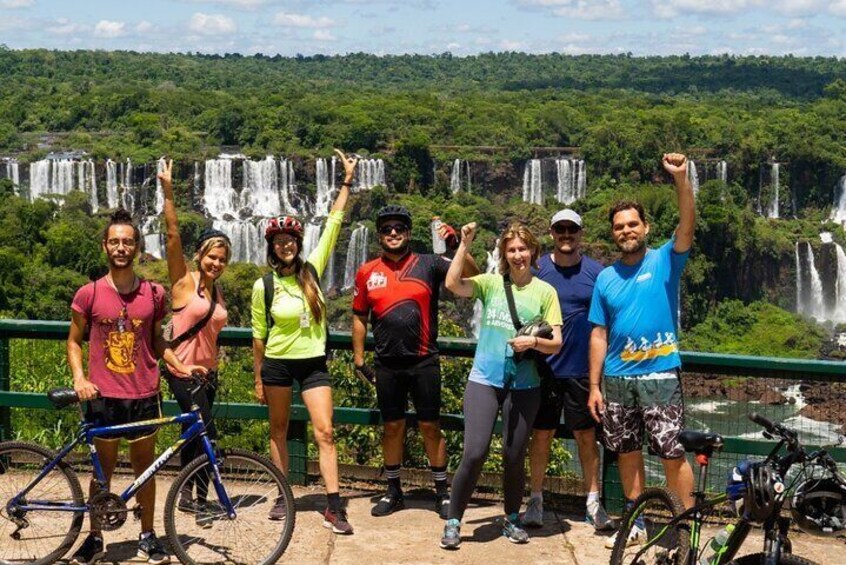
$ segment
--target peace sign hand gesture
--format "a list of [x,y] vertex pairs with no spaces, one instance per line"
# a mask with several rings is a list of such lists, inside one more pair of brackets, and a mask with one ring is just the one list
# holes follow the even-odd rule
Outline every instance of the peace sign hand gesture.
[[349,156],[337,148],[333,150],[339,157],[344,166],[345,174],[344,183],[348,184],[352,182],[354,174],[358,161],[358,157],[354,155]]
[[172,159],[165,160],[165,165],[163,170],[157,174],[157,179],[161,182],[163,190],[168,191],[168,192],[172,190]]

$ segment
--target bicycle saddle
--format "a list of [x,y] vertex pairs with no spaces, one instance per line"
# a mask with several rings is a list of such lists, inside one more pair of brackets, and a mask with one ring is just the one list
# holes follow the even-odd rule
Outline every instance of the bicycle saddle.
[[679,441],[687,452],[692,452],[698,454],[705,454],[710,456],[714,451],[719,451],[723,446],[723,438],[718,434],[701,432],[690,430],[683,430],[679,436]]
[[57,388],[50,390],[47,394],[48,399],[57,409],[61,409],[65,407],[80,402],[79,398],[76,392],[70,388],[62,387],[64,388]]

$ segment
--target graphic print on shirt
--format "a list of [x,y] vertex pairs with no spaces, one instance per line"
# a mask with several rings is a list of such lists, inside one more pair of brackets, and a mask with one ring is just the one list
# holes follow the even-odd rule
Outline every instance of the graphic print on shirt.
[[127,328],[126,313],[124,309],[116,319],[107,318],[99,320],[103,328],[101,335],[105,335],[105,342],[103,348],[105,355],[105,365],[110,371],[121,374],[131,374],[135,372],[136,368],[135,360],[140,346],[140,338],[136,336],[138,328],[143,327],[143,319],[130,319]]
[[627,341],[620,355],[621,361],[638,361],[649,360],[668,356],[678,352],[678,346],[675,334],[672,332],[665,332],[663,338],[661,334],[657,332],[655,340],[650,342],[646,337],[641,336],[638,343],[629,336],[627,336]]

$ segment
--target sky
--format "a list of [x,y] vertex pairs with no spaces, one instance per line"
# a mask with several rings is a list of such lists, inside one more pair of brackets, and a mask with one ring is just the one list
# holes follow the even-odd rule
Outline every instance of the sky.
[[495,51],[521,51],[531,53],[632,53],[636,55],[705,54],[835,56],[846,58],[846,0],[321,0],[86,0],[0,0],[0,43],[12,48],[88,49],[183,52],[301,55],[361,52],[380,54],[431,54],[449,52],[459,56]]

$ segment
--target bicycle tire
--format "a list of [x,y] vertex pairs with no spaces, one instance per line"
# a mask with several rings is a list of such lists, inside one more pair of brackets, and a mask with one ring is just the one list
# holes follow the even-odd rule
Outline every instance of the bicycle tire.
[[[164,521],[167,540],[175,556],[184,564],[227,563],[242,563],[250,565],[269,565],[278,561],[290,543],[295,523],[295,512],[293,494],[285,476],[267,458],[246,450],[228,449],[223,451],[217,461],[224,487],[235,508],[237,517],[232,521],[224,514],[212,481],[213,469],[205,453],[197,458],[181,471],[169,490],[165,504]],[[198,494],[198,499],[205,498],[204,515],[180,511],[178,501],[183,490],[207,491],[205,496]],[[285,502],[286,518],[281,520],[269,520],[268,512],[278,501]],[[205,518],[206,524],[199,524]],[[198,483],[207,487],[198,487]]]
[[[37,476],[46,464],[56,457],[55,453],[34,443],[22,442],[2,442],[0,446],[0,565],[25,562],[37,565],[45,565],[54,563],[67,553],[76,541],[82,529],[85,512],[29,511],[23,516],[28,526],[17,531],[22,538],[15,540],[11,535],[17,528],[8,515],[7,503]],[[86,502],[77,475],[70,466],[62,461],[57,465],[34,487],[27,498],[80,505]]]
[[[764,553],[756,553],[739,557],[729,563],[729,565],[763,565],[766,557]],[[817,563],[799,556],[787,553],[782,553],[778,562],[779,565],[818,565]]]
[[645,544],[656,538],[666,524],[684,511],[684,507],[676,494],[665,488],[647,488],[634,502],[632,506],[623,516],[612,553],[610,563],[614,565],[645,565],[652,563],[670,564],[675,563],[685,563],[690,546],[690,533],[685,522],[678,524],[659,537],[654,546],[648,549],[646,553],[635,560],[635,556],[643,544],[627,544],[628,539],[637,519],[643,517],[646,530]]

